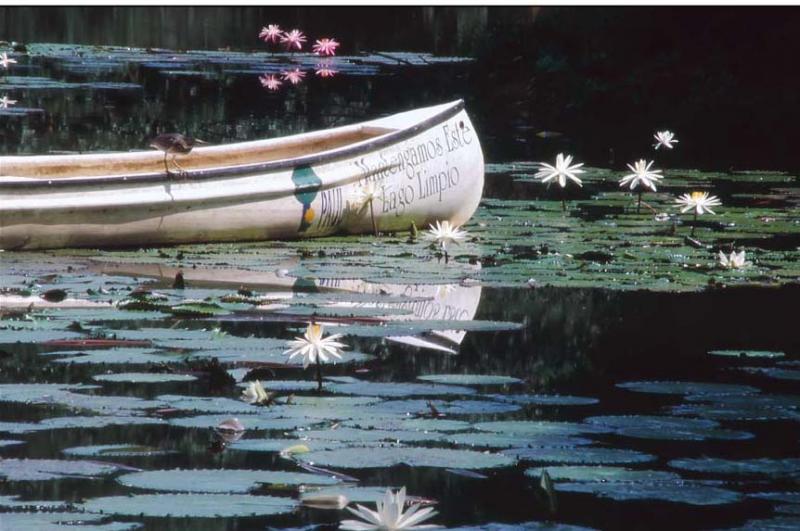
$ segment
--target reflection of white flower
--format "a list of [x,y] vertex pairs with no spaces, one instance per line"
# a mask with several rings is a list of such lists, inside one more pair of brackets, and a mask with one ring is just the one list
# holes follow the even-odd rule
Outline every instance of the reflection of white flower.
[[539,163],[541,169],[535,174],[535,178],[539,178],[544,183],[548,182],[555,179],[563,189],[566,185],[569,178],[582,187],[582,182],[576,175],[585,171],[579,168],[583,167],[583,163],[571,165],[573,158],[571,155],[564,156],[562,153],[558,153],[555,166],[545,163]]
[[429,225],[429,230],[425,235],[426,239],[433,240],[439,244],[443,250],[446,250],[448,244],[453,243],[457,244],[464,240],[467,236],[467,232],[460,229],[460,226],[453,226],[447,219],[441,222],[437,221],[435,225]]
[[248,387],[242,392],[241,399],[250,404],[261,404],[269,402],[271,398],[270,393],[267,392],[262,385],[259,380],[248,383]]
[[727,257],[722,251],[719,251],[719,261],[721,266],[727,268],[732,269],[736,269],[745,267],[751,264],[745,261],[745,251],[743,250],[738,253],[734,251]]
[[13,100],[8,98],[5,94],[0,100],[0,108],[5,109],[17,103],[17,100]]
[[4,69],[8,69],[9,65],[9,64],[13,64],[17,63],[17,61],[8,57],[7,53],[3,52],[5,53],[0,54],[0,64]]
[[708,192],[703,192],[695,191],[690,194],[682,194],[675,202],[684,207],[680,209],[682,214],[694,209],[697,215],[701,215],[706,212],[708,212],[715,215],[715,212],[709,207],[716,206],[720,206],[721,202],[717,196],[710,196]]
[[657,151],[661,146],[663,146],[668,149],[673,149],[673,144],[680,142],[674,138],[674,133],[668,130],[663,131],[655,132],[654,137],[657,142],[654,146]]
[[446,297],[456,289],[456,284],[446,284],[437,286],[435,299],[442,299]]
[[355,198],[356,204],[363,205],[370,203],[377,198],[377,188],[374,181],[368,180],[361,184],[356,191]]
[[289,355],[289,361],[298,356],[302,357],[304,369],[314,362],[325,363],[337,359],[341,359],[341,351],[346,345],[336,341],[343,334],[335,334],[325,338],[322,337],[324,332],[322,325],[314,323],[310,323],[303,337],[298,337],[294,340],[289,342],[290,348],[283,353]]
[[373,511],[361,505],[356,505],[356,509],[348,508],[348,510],[363,520],[343,520],[340,525],[340,529],[354,531],[383,530],[387,531],[435,528],[440,526],[427,524],[423,525],[417,525],[437,514],[432,507],[427,507],[420,510],[421,504],[410,505],[409,510],[403,513],[406,501],[406,490],[404,486],[400,491],[395,494],[388,488],[382,501],[376,501],[376,507],[377,511]]
[[624,176],[620,181],[620,186],[625,186],[629,184],[631,190],[635,189],[640,183],[645,187],[649,188],[653,191],[657,191],[655,185],[658,180],[664,178],[660,174],[662,170],[650,170],[654,161],[649,162],[644,159],[640,159],[632,165],[628,163],[628,167],[633,173]]

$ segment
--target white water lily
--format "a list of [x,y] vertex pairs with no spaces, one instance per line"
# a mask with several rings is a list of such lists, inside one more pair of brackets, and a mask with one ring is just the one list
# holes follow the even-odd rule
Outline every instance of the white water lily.
[[341,350],[347,346],[337,341],[343,334],[336,334],[323,338],[324,329],[321,325],[314,323],[310,323],[306,331],[302,337],[297,337],[293,340],[289,342],[290,348],[283,353],[289,355],[289,361],[296,357],[302,357],[304,369],[313,363],[327,363],[341,358]]
[[541,169],[535,174],[535,178],[541,179],[544,184],[555,179],[563,189],[566,186],[568,178],[580,186],[582,186],[582,182],[576,175],[585,172],[581,168],[583,163],[572,165],[573,156],[569,155],[564,156],[561,152],[557,156],[555,166],[545,163],[539,163]]
[[357,189],[354,199],[357,205],[364,205],[373,201],[377,198],[377,188],[374,181],[369,180],[362,183]]
[[0,64],[4,69],[8,69],[9,65],[9,64],[13,64],[17,63],[17,61],[8,57],[7,53],[3,52],[0,56]]
[[641,185],[650,189],[656,192],[656,182],[664,177],[660,174],[662,170],[651,170],[654,161],[647,161],[644,159],[640,159],[632,165],[628,164],[627,166],[633,173],[624,176],[620,181],[620,187],[629,185],[630,189],[634,190],[637,186]]
[[343,520],[340,524],[340,529],[354,531],[380,530],[385,531],[425,529],[441,527],[432,524],[418,525],[437,514],[432,507],[421,508],[421,504],[410,505],[408,510],[404,512],[406,501],[406,490],[404,486],[400,491],[395,494],[388,488],[382,501],[376,501],[376,512],[361,505],[356,505],[356,509],[348,508],[350,512],[363,520]]
[[5,109],[6,109],[10,106],[12,106],[17,103],[17,100],[13,100],[8,98],[6,94],[0,99],[0,108]]
[[674,133],[668,130],[655,132],[654,137],[657,142],[654,146],[657,151],[661,146],[662,146],[668,149],[673,149],[673,144],[680,142],[674,137]]
[[454,226],[447,219],[441,222],[437,221],[434,225],[429,225],[429,230],[425,233],[425,238],[437,242],[445,253],[449,244],[457,244],[466,239],[468,233],[460,229],[460,226]]
[[728,255],[719,250],[719,261],[721,266],[730,269],[738,269],[750,265],[750,262],[746,262],[745,258],[746,258],[744,249],[738,253],[733,251]]
[[272,398],[271,394],[266,391],[260,381],[256,380],[248,383],[248,387],[242,392],[241,399],[242,400],[250,404],[261,404],[268,403]]
[[676,201],[677,204],[682,205],[681,213],[685,213],[693,209],[695,210],[695,215],[701,215],[708,212],[714,215],[716,214],[710,207],[720,206],[721,202],[718,197],[711,195],[707,192],[694,191],[689,194],[682,194]]

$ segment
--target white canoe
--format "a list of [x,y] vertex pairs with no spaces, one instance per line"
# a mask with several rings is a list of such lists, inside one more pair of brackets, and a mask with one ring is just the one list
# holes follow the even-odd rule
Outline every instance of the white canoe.
[[[413,221],[420,230],[439,219],[461,224],[468,220],[478,206],[483,190],[484,166],[481,146],[461,100],[348,126],[274,139],[195,148],[189,155],[179,155],[177,161],[187,171],[181,176],[166,173],[161,151],[118,153],[0,157],[0,249],[19,250],[72,247],[119,247],[201,242],[287,239],[372,231],[372,216],[380,232],[406,231]],[[369,204],[360,201],[360,192],[368,183],[375,186],[376,198]]]

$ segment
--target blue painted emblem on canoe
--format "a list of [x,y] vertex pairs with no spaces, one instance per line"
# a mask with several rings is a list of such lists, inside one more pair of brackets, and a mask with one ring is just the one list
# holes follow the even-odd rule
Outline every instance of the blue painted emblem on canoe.
[[314,172],[310,166],[299,166],[294,169],[292,176],[292,180],[295,185],[295,190],[294,194],[297,200],[301,203],[303,208],[298,232],[304,232],[310,227],[315,218],[316,214],[310,206],[316,198],[319,190],[322,184],[322,180]]

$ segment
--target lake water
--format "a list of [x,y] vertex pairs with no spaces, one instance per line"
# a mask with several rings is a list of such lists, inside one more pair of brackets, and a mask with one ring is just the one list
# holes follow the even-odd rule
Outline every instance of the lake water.
[[[369,506],[390,486],[436,504],[434,523],[450,527],[553,529],[790,529],[800,527],[800,392],[800,341],[796,329],[800,247],[800,187],[791,136],[796,79],[766,89],[757,77],[789,55],[794,11],[494,9],[399,9],[367,30],[379,11],[281,9],[274,20],[336,35],[343,43],[331,78],[313,74],[320,60],[304,54],[272,53],[254,38],[271,13],[262,8],[174,11],[162,9],[67,10],[62,18],[31,8],[0,8],[0,38],[25,42],[26,50],[1,47],[19,61],[0,80],[0,92],[19,102],[0,114],[1,154],[140,150],[158,133],[181,131],[217,144],[309,131],[462,98],[476,126],[487,160],[485,197],[447,263],[423,239],[404,234],[122,250],[67,250],[0,254],[0,403],[0,529],[116,529],[197,529],[334,528],[349,512],[300,507],[300,497],[324,489]],[[286,342],[303,332],[313,314],[348,345],[342,363],[324,366],[323,393],[316,393],[315,369],[286,364]],[[551,161],[562,151],[587,164],[584,185],[561,194],[535,180],[536,161]],[[640,157],[653,158],[666,177],[637,214],[635,198],[617,186],[626,164]],[[697,189],[719,195],[723,205],[696,222],[674,209],[675,196]],[[270,92],[258,78],[293,65],[308,71],[302,83]],[[239,399],[246,382],[257,379],[276,394],[271,405],[250,405]],[[718,265],[718,252],[745,249],[750,266],[729,270]],[[680,140],[673,151],[653,150],[652,134],[669,127]],[[227,439],[213,428],[236,416],[246,432]],[[745,27],[756,46],[734,46]],[[689,43],[675,36],[676,28],[698,37]],[[299,443],[308,447],[289,455],[279,453]],[[554,488],[541,487],[545,470]],[[186,286],[174,285],[179,270]]]

